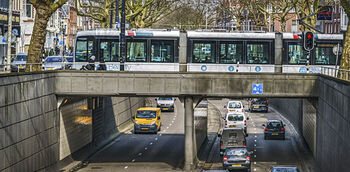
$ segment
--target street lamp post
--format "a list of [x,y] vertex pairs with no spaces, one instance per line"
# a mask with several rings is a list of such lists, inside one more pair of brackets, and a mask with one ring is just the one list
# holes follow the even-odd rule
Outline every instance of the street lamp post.
[[115,19],[116,27],[119,31],[119,25],[118,27],[119,21],[119,0],[116,0],[116,16]]
[[125,0],[122,0],[122,6],[121,17],[121,21],[120,38],[119,36],[120,40],[120,71],[124,71],[124,65],[126,53],[125,32]]
[[11,49],[12,33],[12,9],[13,1],[11,0],[9,0],[8,18],[8,29],[7,46],[7,70],[10,70],[11,60]]

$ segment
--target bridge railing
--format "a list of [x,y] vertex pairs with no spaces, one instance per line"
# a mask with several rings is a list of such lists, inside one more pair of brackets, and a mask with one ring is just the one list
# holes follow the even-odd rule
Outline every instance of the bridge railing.
[[340,79],[350,81],[350,70],[340,69],[332,67],[322,67],[321,70],[321,74],[329,76]]

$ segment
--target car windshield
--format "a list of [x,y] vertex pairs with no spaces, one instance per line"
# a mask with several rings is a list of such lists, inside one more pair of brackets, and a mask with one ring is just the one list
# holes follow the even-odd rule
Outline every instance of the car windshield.
[[16,59],[14,60],[17,61],[26,61],[27,55],[17,55]]
[[228,117],[228,121],[243,121],[244,120],[244,116],[241,114],[229,114]]
[[233,102],[229,103],[229,108],[241,108],[241,103],[239,102]]
[[253,103],[266,103],[266,98],[254,98],[253,101]]
[[298,172],[296,168],[274,168],[273,167],[272,172]]
[[47,63],[58,62],[62,62],[62,57],[49,57],[47,58],[46,58],[45,62]]
[[267,126],[267,128],[278,128],[282,127],[282,123],[280,122],[269,122]]
[[137,111],[136,117],[139,118],[156,118],[156,111]]
[[172,97],[159,97],[158,101],[159,100],[172,100]]
[[229,149],[226,153],[226,155],[233,156],[243,156],[247,154],[247,150],[245,149]]

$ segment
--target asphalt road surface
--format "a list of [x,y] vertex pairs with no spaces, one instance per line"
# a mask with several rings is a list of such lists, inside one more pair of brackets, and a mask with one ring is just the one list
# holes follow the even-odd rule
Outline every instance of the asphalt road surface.
[[178,100],[175,101],[175,112],[162,112],[162,126],[161,131],[156,134],[134,134],[130,131],[120,136],[110,144],[90,158],[88,166],[78,171],[82,172],[101,171],[106,172],[125,171],[136,172],[134,171],[142,172],[165,171],[182,171],[184,159],[184,115],[183,104]]
[[[252,113],[248,112],[248,105],[246,101],[243,101],[245,105],[246,115],[250,118],[247,122],[247,131],[249,135],[247,138],[247,147],[249,151],[253,151],[252,160],[251,171],[266,172],[273,166],[279,165],[283,165],[296,166],[302,171],[313,171],[311,162],[309,159],[312,155],[308,152],[301,152],[299,147],[305,147],[305,145],[300,145],[300,137],[297,133],[292,125],[280,114],[274,110],[275,109],[270,108],[268,113]],[[264,140],[264,128],[261,124],[266,124],[266,121],[272,119],[278,119],[283,121],[286,125],[286,140]],[[219,138],[217,138],[214,144],[210,154],[209,160],[206,165],[204,169],[207,170],[222,170],[222,158],[219,154],[219,147],[220,145]],[[229,99],[224,99],[222,100],[210,100],[209,102],[216,106],[220,110],[222,117],[225,113],[225,109],[224,107]]]

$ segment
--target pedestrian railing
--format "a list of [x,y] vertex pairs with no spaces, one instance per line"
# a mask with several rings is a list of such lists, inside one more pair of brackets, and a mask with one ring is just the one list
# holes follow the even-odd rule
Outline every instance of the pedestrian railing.
[[340,69],[332,67],[322,67],[321,70],[321,74],[329,76],[340,79],[350,81],[350,70]]

